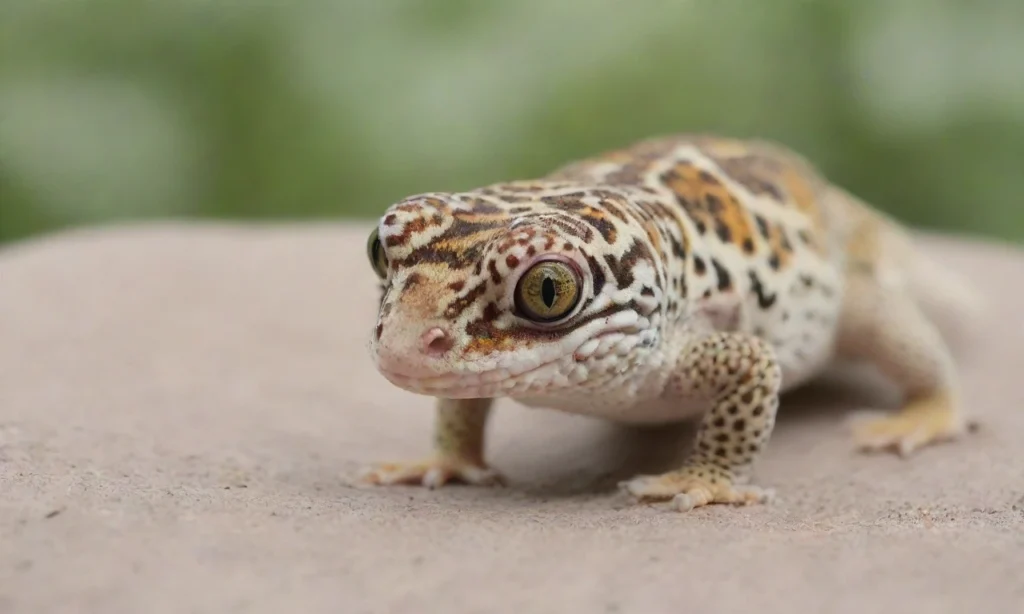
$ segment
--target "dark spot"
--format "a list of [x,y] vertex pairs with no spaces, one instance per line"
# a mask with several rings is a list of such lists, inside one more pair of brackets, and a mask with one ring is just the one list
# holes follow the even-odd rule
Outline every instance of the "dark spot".
[[734,453],[739,456],[743,456],[745,452],[744,448],[741,446],[736,446],[734,449]]
[[757,444],[749,444],[748,449],[750,453],[754,453],[758,451],[759,447]]
[[769,258],[768,263],[770,267],[774,270],[778,271],[781,265],[781,261],[778,253],[773,252]]
[[761,429],[756,429],[752,431],[752,433],[753,437],[757,438],[760,437],[762,432]]
[[746,426],[746,422],[744,418],[740,418],[735,420],[733,424],[733,430],[739,432],[745,430]]
[[706,265],[703,259],[698,256],[694,256],[694,269],[697,275],[704,275],[706,272]]
[[536,248],[534,245],[530,245],[527,249],[527,254],[530,258],[536,254]]
[[729,415],[734,415],[732,416],[738,415],[739,411],[739,407],[735,405],[731,405],[727,410]]
[[458,293],[464,288],[465,284],[465,280],[461,280],[450,283],[448,287],[454,292]]
[[707,171],[702,168],[698,173],[700,180],[706,183],[713,185],[720,185],[720,182],[717,177],[714,176]]
[[714,215],[717,215],[721,213],[723,208],[722,204],[719,198],[713,194],[708,193],[705,197],[705,200],[707,211]]
[[590,269],[593,282],[593,293],[596,297],[601,291],[606,281],[604,272],[595,258],[588,254],[586,257],[587,262]]
[[719,447],[717,449],[716,447],[714,454],[718,457],[723,458],[727,457],[728,453],[725,447]]
[[749,273],[752,288],[756,295],[758,300],[758,304],[761,309],[767,310],[775,304],[777,298],[777,294],[766,295],[764,286],[756,271],[752,270]]
[[718,290],[723,292],[729,290],[732,285],[732,281],[728,272],[717,259],[713,258],[711,260],[713,268],[715,269],[718,281],[717,286]]
[[655,295],[654,291],[651,287],[647,286],[644,286],[641,290],[640,295],[641,293],[641,296],[649,297],[653,297]]
[[490,274],[490,277],[493,283],[498,284],[502,281],[502,277],[500,273],[497,268],[496,264],[494,260],[490,260],[488,263],[488,270]]
[[721,428],[725,426],[726,422],[725,418],[720,416],[713,421],[712,425],[717,428]]
[[753,398],[754,392],[753,390],[745,391],[741,397],[741,401],[745,404],[749,404],[753,402]]
[[742,247],[743,251],[748,254],[752,254],[755,250],[755,246],[751,238],[748,237],[743,240]]
[[719,239],[724,243],[730,243],[732,240],[732,233],[730,228],[726,225],[720,221],[716,224],[716,233]]
[[706,298],[704,299],[710,298],[712,293],[711,290],[712,289],[707,289],[703,294],[703,298]]
[[706,233],[707,228],[703,221],[699,220],[698,219],[695,223],[696,228],[698,232],[698,233],[702,235]]
[[477,261],[475,266],[474,269],[474,275],[479,275],[482,271],[483,262],[481,261]]
[[498,318],[500,314],[498,307],[495,302],[490,302],[485,308],[482,315],[482,319],[487,322],[492,322]]
[[393,225],[396,222],[397,218],[396,214],[392,213],[387,215],[384,219],[384,225],[389,226]]
[[519,264],[519,259],[515,255],[509,254],[506,258],[506,264],[508,268],[512,269],[516,268]]
[[752,411],[752,415],[756,417],[757,417],[763,414],[764,410],[764,409],[763,405],[757,405]]
[[729,441],[729,437],[728,433],[718,433],[714,438],[715,441],[719,443],[725,443]]
[[673,255],[679,258],[684,258],[686,254],[685,250],[682,244],[675,236],[670,234],[668,238],[671,246]]
[[382,335],[383,329],[383,324],[378,324],[375,331],[376,335],[376,339],[380,339]]
[[769,227],[767,221],[764,217],[759,214],[755,215],[755,221],[759,232],[766,241],[770,238]]

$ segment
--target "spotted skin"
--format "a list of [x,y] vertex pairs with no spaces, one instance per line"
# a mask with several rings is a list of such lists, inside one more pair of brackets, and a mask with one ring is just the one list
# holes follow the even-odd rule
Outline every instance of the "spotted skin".
[[694,450],[682,468],[659,476],[640,476],[620,485],[632,495],[645,500],[672,499],[677,509],[686,511],[712,502],[735,503],[759,503],[770,499],[772,491],[747,485],[754,458],[762,452],[770,437],[779,403],[781,372],[770,345],[756,337],[734,333],[715,333],[692,343],[684,352],[683,358],[669,387],[672,396],[705,398],[711,407],[701,420]]
[[[714,503],[756,503],[768,500],[770,492],[750,484],[753,468],[771,436],[780,394],[815,377],[839,358],[873,363],[907,393],[902,411],[860,425],[853,436],[866,449],[893,448],[903,453],[960,435],[966,429],[952,359],[931,313],[967,313],[976,306],[960,282],[921,256],[900,226],[820,176],[805,160],[778,145],[703,135],[679,135],[646,141],[570,164],[542,178],[501,183],[459,193],[428,193],[411,196],[389,207],[377,225],[370,252],[381,279],[380,307],[369,348],[378,370],[395,386],[439,399],[434,456],[424,461],[378,466],[367,474],[370,482],[439,485],[451,480],[497,484],[499,475],[485,465],[484,426],[493,398],[508,397],[525,404],[640,425],[698,419],[701,425],[692,451],[682,467],[661,476],[642,476],[624,483],[623,489],[641,499],[671,499],[680,511]],[[541,262],[557,276],[520,283]],[[537,319],[556,305],[561,309],[553,318]]]

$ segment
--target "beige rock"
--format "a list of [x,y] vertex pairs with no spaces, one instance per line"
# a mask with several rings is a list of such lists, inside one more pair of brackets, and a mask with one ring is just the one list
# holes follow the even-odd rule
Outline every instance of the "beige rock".
[[685,441],[686,430],[638,431],[502,402],[492,425],[490,458],[512,481],[506,489],[386,489],[355,486],[353,477],[366,463],[415,457],[428,451],[432,401],[394,389],[375,373],[365,351],[378,293],[364,255],[365,226],[241,226],[204,224],[137,226],[61,234],[0,249],[0,613],[143,612],[446,612],[914,612],[1024,612],[1024,389],[1017,361],[1024,359],[1024,253],[1009,248],[931,237],[926,243],[944,263],[971,276],[988,294],[994,310],[963,362],[965,394],[983,427],[967,440],[926,450],[910,459],[854,454],[843,422],[850,409],[887,400],[871,378],[833,380],[786,398],[776,435],[757,471],[759,483],[777,489],[774,505],[744,508],[712,507],[681,515],[661,506],[630,506],[613,489],[618,479],[669,467]]

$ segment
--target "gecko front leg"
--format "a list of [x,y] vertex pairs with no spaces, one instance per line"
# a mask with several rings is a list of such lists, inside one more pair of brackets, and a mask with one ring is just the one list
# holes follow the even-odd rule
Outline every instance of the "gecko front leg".
[[766,502],[772,496],[772,491],[748,484],[752,465],[769,440],[779,403],[781,371],[770,345],[755,337],[736,333],[720,332],[695,341],[686,349],[668,393],[681,397],[699,396],[709,401],[710,409],[702,418],[694,449],[681,468],[656,476],[640,476],[619,485],[628,493],[640,500],[672,500],[675,508],[683,512],[712,503],[747,504]]
[[379,464],[363,476],[368,482],[379,485],[412,484],[435,488],[454,481],[475,485],[496,485],[504,482],[500,474],[487,466],[484,457],[486,425],[493,403],[492,399],[438,399],[434,431],[433,454],[428,458],[417,461]]

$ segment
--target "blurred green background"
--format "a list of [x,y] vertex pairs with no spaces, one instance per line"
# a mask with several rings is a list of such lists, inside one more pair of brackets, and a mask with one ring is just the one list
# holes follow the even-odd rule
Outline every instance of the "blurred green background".
[[1024,1],[967,2],[950,0],[504,0],[326,0],[0,0],[0,242],[75,225],[158,218],[285,219],[374,215],[403,195],[421,191],[463,189],[493,181],[540,175],[571,159],[645,137],[677,131],[712,131],[776,139],[806,154],[833,179],[909,223],[923,227],[1021,241],[1024,231]]

